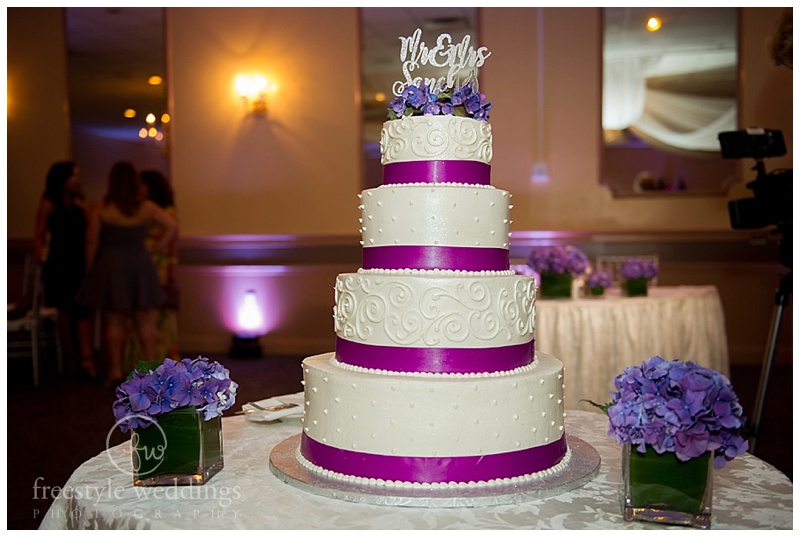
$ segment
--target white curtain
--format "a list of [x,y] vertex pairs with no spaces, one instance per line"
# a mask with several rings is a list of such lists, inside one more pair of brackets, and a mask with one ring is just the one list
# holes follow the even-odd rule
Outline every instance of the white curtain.
[[719,151],[718,132],[736,129],[736,101],[734,96],[712,97],[679,91],[671,92],[647,88],[647,79],[680,76],[702,82],[705,76],[717,76],[720,68],[736,68],[736,53],[715,51],[710,53],[679,53],[664,55],[654,58],[630,58],[608,59],[604,60],[603,103],[603,128],[609,130],[621,130],[627,128],[657,144],[684,150],[710,152]]
[[629,126],[632,131],[665,145],[680,149],[707,152],[719,151],[718,132],[736,130],[736,109],[735,100],[731,98],[721,98],[674,94],[651,90],[647,90],[645,101],[645,109],[639,120]]
[[648,64],[653,62],[645,58],[622,58],[604,61],[603,94],[603,105],[602,116],[603,128],[609,130],[622,130],[637,122],[640,118],[644,110],[646,83],[646,75]]

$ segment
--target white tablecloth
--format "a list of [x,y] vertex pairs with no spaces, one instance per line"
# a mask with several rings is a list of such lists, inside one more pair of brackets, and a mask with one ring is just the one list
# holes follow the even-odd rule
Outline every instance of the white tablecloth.
[[[664,528],[658,525],[625,522],[621,516],[619,497],[621,448],[607,436],[607,418],[599,412],[569,411],[566,420],[567,432],[591,444],[602,458],[598,475],[583,487],[548,498],[517,504],[488,507],[438,508],[392,507],[346,502],[302,491],[283,482],[271,473],[268,462],[271,449],[283,440],[300,432],[299,420],[270,423],[247,422],[242,416],[223,419],[225,468],[202,487],[132,487],[130,476],[124,474],[114,465],[128,459],[128,445],[119,445],[89,460],[76,470],[41,522],[41,529],[89,528],[98,529],[335,529],[627,529]],[[745,454],[714,473],[712,529],[753,528],[792,528],[792,483],[786,476],[754,456]]]
[[609,289],[605,297],[572,299],[536,299],[536,350],[552,355],[565,364],[565,408],[586,409],[587,405],[579,401],[586,398],[602,404],[609,401],[614,379],[627,366],[638,364],[655,355],[671,360],[693,361],[729,376],[729,360],[723,310],[717,289],[713,286],[689,286],[671,287],[653,286],[646,297],[622,297],[618,289]]

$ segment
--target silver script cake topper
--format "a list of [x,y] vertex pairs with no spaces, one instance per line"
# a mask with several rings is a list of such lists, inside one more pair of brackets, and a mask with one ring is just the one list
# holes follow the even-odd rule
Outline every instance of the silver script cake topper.
[[[401,43],[400,58],[405,81],[395,81],[392,90],[395,95],[400,95],[404,89],[411,85],[419,85],[422,81],[436,93],[444,87],[455,87],[457,74],[461,69],[470,68],[473,72],[483,65],[485,61],[491,54],[486,47],[480,47],[476,50],[470,44],[471,36],[466,34],[460,43],[453,44],[451,34],[443,33],[437,38],[435,47],[429,49],[421,39],[422,31],[418,27],[410,37],[399,37]],[[421,66],[426,64],[436,67],[448,67],[447,77],[432,78],[412,77],[412,72]]]

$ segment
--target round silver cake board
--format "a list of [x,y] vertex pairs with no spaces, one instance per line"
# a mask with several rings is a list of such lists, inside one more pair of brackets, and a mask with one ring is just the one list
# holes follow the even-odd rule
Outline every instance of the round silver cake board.
[[481,507],[520,503],[554,496],[580,487],[592,480],[599,472],[600,456],[592,446],[575,436],[567,435],[567,441],[572,455],[564,469],[556,474],[519,484],[501,484],[468,490],[452,489],[419,489],[407,490],[375,485],[346,483],[314,474],[299,463],[296,457],[301,435],[299,434],[280,442],[270,453],[270,468],[273,474],[286,483],[301,490],[322,496],[351,502],[389,506],[444,508],[457,507]]

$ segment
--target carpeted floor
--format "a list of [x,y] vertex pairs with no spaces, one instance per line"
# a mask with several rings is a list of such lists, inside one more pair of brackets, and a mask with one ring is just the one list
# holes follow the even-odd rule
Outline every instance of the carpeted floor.
[[[7,452],[8,529],[37,529],[53,498],[53,487],[63,486],[74,470],[85,461],[106,449],[106,444],[117,445],[129,437],[111,429],[113,422],[111,407],[115,397],[112,389],[104,387],[101,382],[80,381],[46,369],[40,388],[32,387],[29,361],[8,361],[8,407]],[[792,478],[792,367],[773,367],[756,454]],[[213,357],[230,369],[232,378],[240,384],[240,392],[234,410],[240,408],[242,403],[271,396],[302,391],[301,356],[269,356],[256,359],[238,359],[226,357]],[[731,379],[747,414],[752,412],[761,367],[733,368]]]

